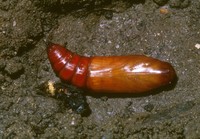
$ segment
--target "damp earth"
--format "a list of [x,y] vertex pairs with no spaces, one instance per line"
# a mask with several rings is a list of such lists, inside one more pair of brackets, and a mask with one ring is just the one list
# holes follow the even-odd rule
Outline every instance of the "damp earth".
[[[24,0],[20,1],[16,0],[5,0],[0,2],[0,124],[0,138],[67,138],[71,139],[78,138],[100,138],[105,139],[122,138],[149,139],[165,138],[178,139],[182,138],[189,139],[195,139],[200,137],[200,113],[199,109],[200,99],[200,61],[200,1],[184,0],[137,0],[133,1],[123,0],[108,1],[102,0],[65,0],[61,1],[53,0]],[[39,89],[41,85],[49,81],[60,82],[59,78],[55,75],[47,58],[46,49],[46,44],[49,41],[63,45],[70,50],[85,56],[92,56],[131,55],[138,54],[150,56],[171,63],[175,69],[178,77],[177,83],[172,88],[161,90],[158,92],[145,95],[109,95],[103,94],[97,95],[93,93],[84,92],[83,94],[91,112],[86,115],[82,115],[65,105],[64,101],[45,95],[45,90]],[[67,91],[72,91],[70,86]]]

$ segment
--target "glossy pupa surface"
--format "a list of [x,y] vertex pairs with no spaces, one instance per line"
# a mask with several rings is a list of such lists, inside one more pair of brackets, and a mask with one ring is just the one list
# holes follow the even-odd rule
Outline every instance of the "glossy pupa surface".
[[138,93],[150,91],[157,88],[168,85],[172,83],[176,77],[176,73],[173,67],[169,63],[153,58],[142,55],[117,56],[97,56],[87,57],[81,56],[70,51],[58,44],[50,43],[47,49],[48,57],[53,68],[55,72],[60,78],[62,80],[81,88],[90,90],[91,92],[102,93]]

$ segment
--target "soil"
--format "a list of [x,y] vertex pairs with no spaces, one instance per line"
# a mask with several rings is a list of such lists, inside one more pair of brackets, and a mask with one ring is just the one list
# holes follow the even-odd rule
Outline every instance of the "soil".
[[[159,138],[166,139],[196,139],[200,137],[200,113],[199,109],[200,99],[200,46],[200,1],[180,0],[153,0],[139,1],[117,0],[113,1],[109,0],[66,0],[61,1],[51,0],[37,0],[33,1],[29,0],[5,0],[0,2],[0,124],[0,138],[92,138],[111,139],[116,138],[155,139]],[[178,76],[178,80],[174,87],[145,95],[98,95],[87,92],[83,93],[91,110],[90,114],[83,116],[63,105],[63,101],[44,95],[40,88],[41,85],[49,80],[59,82],[59,78],[55,74],[52,69],[46,54],[46,43],[49,41],[63,45],[68,49],[82,55],[89,56],[129,55],[134,54],[140,54],[150,56],[171,63],[174,67]]]

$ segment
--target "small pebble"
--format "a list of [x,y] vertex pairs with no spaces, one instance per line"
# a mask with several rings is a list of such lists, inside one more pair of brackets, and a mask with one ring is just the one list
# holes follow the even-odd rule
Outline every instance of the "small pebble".
[[200,44],[195,44],[195,47],[198,49],[200,49]]
[[163,6],[163,8],[162,6],[159,10],[161,14],[165,14],[164,15],[169,13],[169,9],[168,8]]
[[12,60],[7,61],[6,68],[5,66],[5,71],[9,74],[11,78],[17,78],[23,73],[24,69],[23,65],[21,63],[14,59],[10,59]]

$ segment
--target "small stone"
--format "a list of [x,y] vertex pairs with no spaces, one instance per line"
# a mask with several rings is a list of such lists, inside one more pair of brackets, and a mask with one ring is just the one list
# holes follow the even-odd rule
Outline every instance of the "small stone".
[[17,78],[23,73],[24,69],[23,65],[21,63],[14,59],[10,59],[12,60],[7,61],[6,68],[5,66],[5,71],[9,74],[11,78]]
[[200,44],[195,44],[195,47],[198,49],[200,49]]

